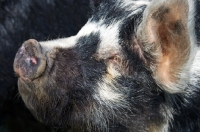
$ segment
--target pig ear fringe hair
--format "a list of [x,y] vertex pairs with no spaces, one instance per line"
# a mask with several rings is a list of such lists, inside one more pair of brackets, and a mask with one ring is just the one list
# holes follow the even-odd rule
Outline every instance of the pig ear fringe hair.
[[[137,38],[143,43],[142,47],[144,51],[146,57],[150,57],[149,60],[153,60],[154,63],[150,63],[150,69],[153,71],[155,79],[160,86],[160,87],[170,93],[179,93],[188,92],[187,85],[190,81],[189,76],[191,76],[190,70],[195,56],[197,52],[197,43],[195,34],[194,29],[195,4],[194,0],[188,0],[190,1],[182,0],[173,1],[171,0],[167,1],[163,0],[159,1],[153,0],[147,7],[144,12],[142,21],[138,28],[137,33]],[[165,43],[163,47],[161,43],[156,41],[166,42],[163,40],[157,40],[157,38],[160,38],[158,33],[160,32],[162,33],[164,29],[161,31],[159,31],[159,24],[163,24],[160,22],[165,22],[167,18],[161,18],[165,21],[157,21],[152,17],[156,12],[154,8],[159,9],[162,7],[167,9],[167,5],[169,5],[169,11],[168,15],[170,15],[172,20],[177,19],[173,12],[175,10],[171,4],[171,2],[178,7],[183,11],[179,13],[181,23],[180,24],[184,23],[184,32],[186,32],[185,37],[181,38],[186,40],[182,43],[179,42],[182,35],[177,35],[176,31],[167,31],[171,27],[164,27],[169,34],[164,34],[168,42],[170,37],[171,38],[172,47],[175,51],[174,53],[170,51],[169,54],[175,54],[176,57],[170,56],[173,58],[169,58],[169,71],[174,71],[173,73],[171,72],[164,74],[165,70],[161,68],[161,74],[158,69],[165,66],[167,62],[162,63],[160,62],[164,61],[159,59],[163,57],[164,60],[165,55],[162,51],[165,45]],[[169,79],[165,83],[166,77],[162,75],[169,75]],[[179,51],[183,49],[183,43],[185,43],[184,51]],[[183,15],[181,13],[188,13],[189,14]],[[155,28],[151,27],[154,23]],[[175,82],[172,78],[176,78]],[[172,22],[169,18],[169,22]],[[161,15],[160,13],[156,15]],[[158,26],[158,29],[155,27]],[[151,35],[148,34],[151,32]],[[178,67],[176,66],[181,65]],[[168,17],[170,16],[165,16]],[[188,40],[188,45],[187,43]]]

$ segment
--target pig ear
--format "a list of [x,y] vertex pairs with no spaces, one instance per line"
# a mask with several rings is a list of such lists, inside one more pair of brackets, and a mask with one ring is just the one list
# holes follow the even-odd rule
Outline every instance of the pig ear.
[[153,72],[153,76],[161,86],[165,90],[172,93],[180,91],[181,87],[183,87],[179,85],[184,84],[185,80],[184,79],[188,78],[187,73],[189,71],[188,67],[188,63],[191,57],[191,51],[192,45],[190,41],[191,37],[190,38],[191,33],[188,29],[193,27],[188,26],[191,24],[191,16],[189,5],[194,3],[191,3],[186,0],[153,0],[147,7],[144,12],[143,19],[138,29],[137,36],[140,41],[141,41],[144,52],[149,59],[150,63],[150,68]]

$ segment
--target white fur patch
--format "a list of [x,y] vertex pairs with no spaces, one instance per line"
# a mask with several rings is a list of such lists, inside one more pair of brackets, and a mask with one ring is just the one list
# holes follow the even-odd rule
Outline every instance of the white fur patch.
[[43,48],[44,49],[47,51],[49,51],[55,48],[70,48],[75,46],[77,41],[76,36],[71,36],[73,37],[63,38],[62,38],[54,40],[39,42],[40,44]]
[[110,79],[111,79],[121,76],[121,73],[115,69],[115,65],[111,63],[107,68],[108,75]]
[[200,77],[199,79],[200,75],[200,50],[199,48],[194,59],[190,72],[191,73],[190,82],[191,84],[197,86],[197,82],[198,84],[199,82]]
[[116,84],[115,80],[111,79],[110,80],[107,76],[103,76],[102,80],[97,83],[97,90],[95,95],[94,93],[94,97],[100,104],[111,107],[116,106],[114,107],[128,108],[130,106],[128,102],[127,103],[126,99],[127,98],[123,91],[125,90],[126,92],[126,88],[120,86],[120,84]]
[[99,88],[99,92],[100,98],[104,101],[116,102],[115,103],[122,101],[120,100],[124,100],[123,97],[124,95],[117,92],[115,90],[111,88],[112,87],[108,85],[105,83],[100,83],[98,84],[99,86],[98,90]]
[[96,33],[99,29],[101,27],[99,27],[102,23],[102,21],[98,22],[99,23],[93,22],[92,23],[90,19],[85,25],[85,27],[84,25],[78,33],[77,36],[79,37],[83,36],[87,36],[91,34],[92,33]]
[[100,39],[101,41],[99,47],[97,51],[98,57],[101,58],[105,59],[114,55],[122,53],[121,52],[121,46],[119,44],[119,27],[120,23],[114,23],[107,27],[106,26],[102,26],[99,31],[100,31]]

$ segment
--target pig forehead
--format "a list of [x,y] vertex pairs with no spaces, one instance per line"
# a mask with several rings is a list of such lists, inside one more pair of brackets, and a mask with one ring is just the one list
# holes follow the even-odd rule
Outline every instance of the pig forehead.
[[[85,36],[91,34],[91,33],[100,32],[100,36],[102,34],[108,33],[112,33],[112,35],[115,31],[119,31],[119,29],[122,24],[126,24],[127,19],[132,19],[140,13],[143,12],[144,8],[142,7],[146,7],[149,3],[150,0],[115,0],[115,2],[111,3],[104,2],[102,3],[103,5],[98,8],[99,9],[95,11],[92,16],[88,21],[84,27],[79,31],[78,36]],[[118,34],[118,32],[115,33]]]
[[98,11],[94,13],[92,17],[91,17],[83,28],[78,32],[77,37],[90,36],[90,34],[94,34],[98,33],[100,36],[101,46],[107,46],[113,44],[111,45],[119,47],[119,35],[121,31],[122,33],[124,29],[120,28],[125,26],[130,19],[133,19],[134,17],[138,17],[138,14],[142,14],[140,13],[143,12],[144,8],[148,3],[150,1],[146,0],[135,1],[131,0],[116,0],[116,3],[112,5],[113,4],[107,4],[104,6],[100,7]]
[[[123,41],[119,39],[120,33],[121,32],[123,32],[121,27],[123,27],[123,25],[126,25],[126,21],[134,17],[134,15],[142,12],[144,8],[139,8],[142,7],[148,4],[148,0],[139,1],[127,0],[120,1],[118,0],[114,5],[110,5],[113,7],[107,7],[103,9],[95,14],[95,12],[93,15],[77,34],[77,35],[72,37],[50,41],[42,42],[41,43],[44,48],[48,50],[54,48],[58,47],[59,48],[64,48],[66,49],[74,47],[82,43],[78,43],[80,38],[88,39],[92,40],[94,38],[90,37],[95,35],[93,34],[98,34],[99,39],[95,39],[99,41],[95,43],[99,44],[98,45],[98,51],[96,52],[102,52],[100,53],[106,52],[111,49],[114,51],[119,51],[120,49],[120,41]],[[118,11],[117,15],[113,15],[116,14],[116,10],[118,10]]]
[[117,50],[120,49],[119,41],[119,32],[120,26],[122,22],[120,21],[116,23],[110,24],[109,26],[104,24],[103,25],[103,20],[102,20],[98,22],[93,22],[89,21],[79,32],[77,35],[78,39],[79,38],[85,37],[85,39],[94,39],[92,38],[91,38],[91,34],[98,34],[99,36],[98,42],[96,42],[98,45],[98,51],[96,52],[105,52],[106,48],[108,51],[111,47],[113,50]]

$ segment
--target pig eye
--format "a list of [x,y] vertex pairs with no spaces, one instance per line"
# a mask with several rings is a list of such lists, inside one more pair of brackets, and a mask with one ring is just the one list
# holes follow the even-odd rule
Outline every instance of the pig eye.
[[115,64],[123,62],[122,61],[122,60],[120,56],[118,55],[115,55],[111,56],[105,60],[108,62],[115,63]]
[[116,56],[112,56],[108,58],[108,60],[112,60],[117,61],[118,59],[119,58],[115,55]]

